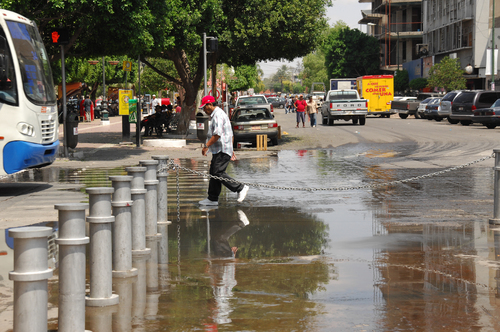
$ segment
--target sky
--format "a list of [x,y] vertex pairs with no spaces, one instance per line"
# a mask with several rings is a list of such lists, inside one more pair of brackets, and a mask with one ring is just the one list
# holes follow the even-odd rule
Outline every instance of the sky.
[[[358,0],[333,0],[333,6],[328,8],[327,9],[327,17],[331,26],[333,26],[336,21],[342,20],[351,28],[356,28],[366,32],[366,25],[360,25],[357,23],[362,17],[361,10],[370,9],[371,7],[371,3],[359,3]],[[300,57],[291,63],[287,61],[283,62],[276,61],[268,62],[262,62],[258,63],[264,72],[264,77],[267,78],[271,76],[284,64],[288,66],[298,67],[302,60]]]

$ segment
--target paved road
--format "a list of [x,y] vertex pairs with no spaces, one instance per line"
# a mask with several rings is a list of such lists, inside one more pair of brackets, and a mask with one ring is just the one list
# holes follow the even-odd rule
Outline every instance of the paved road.
[[[354,125],[350,122],[341,121],[332,126],[318,124],[317,128],[296,128],[295,113],[285,115],[283,109],[275,109],[275,115],[284,135],[278,146],[269,147],[269,151],[265,152],[245,149],[236,152],[238,159],[264,157],[280,150],[335,149],[342,149],[373,156],[377,167],[384,168],[409,168],[436,169],[455,166],[491,155],[493,149],[499,147],[500,129],[491,129],[478,125],[465,126],[452,125],[445,121],[439,122],[410,118],[403,120],[398,117],[384,118],[368,118],[365,126]],[[50,168],[68,169],[83,168],[112,168],[137,165],[140,160],[150,159],[154,155],[169,155],[171,159],[182,158],[207,160],[211,158],[201,156],[201,143],[195,138],[187,138],[188,145],[184,148],[137,148],[133,145],[121,145],[121,118],[113,117],[111,126],[100,126],[98,122],[80,124],[80,142],[75,152],[76,157],[58,159]],[[57,179],[45,178],[38,182],[30,182],[33,171],[28,171],[11,179],[0,180],[0,228],[20,226],[37,222],[53,221],[57,219],[57,214],[53,207],[54,202],[66,202],[85,201],[86,197],[80,190],[81,184],[67,185],[57,183]],[[494,162],[492,159],[474,165],[478,167],[492,167]],[[29,183],[14,183],[20,181]]]

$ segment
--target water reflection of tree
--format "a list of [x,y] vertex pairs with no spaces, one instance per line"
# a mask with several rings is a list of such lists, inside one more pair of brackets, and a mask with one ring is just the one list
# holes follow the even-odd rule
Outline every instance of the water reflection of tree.
[[321,254],[322,250],[326,247],[328,240],[328,226],[311,214],[300,213],[297,209],[291,208],[285,208],[281,209],[270,207],[263,207],[245,211],[248,217],[251,222],[249,226],[234,235],[230,241],[230,245],[239,247],[238,257],[250,259],[255,258],[283,257],[307,255],[316,255]]
[[313,294],[325,290],[324,285],[328,284],[330,279],[334,279],[335,273],[330,273],[333,266],[321,260],[311,261],[270,262],[247,264],[238,266],[236,277],[238,281],[238,285],[235,291],[246,292],[260,292],[268,294],[292,294],[297,297],[307,299]]

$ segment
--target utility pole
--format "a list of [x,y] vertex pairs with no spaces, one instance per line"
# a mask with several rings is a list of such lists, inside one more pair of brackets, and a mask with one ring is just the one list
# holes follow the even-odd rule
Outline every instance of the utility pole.
[[491,86],[491,90],[495,92],[495,71],[496,67],[495,58],[495,39],[494,41],[495,32],[494,34],[495,28],[495,0],[493,0],[492,15],[492,54],[491,58],[492,64]]

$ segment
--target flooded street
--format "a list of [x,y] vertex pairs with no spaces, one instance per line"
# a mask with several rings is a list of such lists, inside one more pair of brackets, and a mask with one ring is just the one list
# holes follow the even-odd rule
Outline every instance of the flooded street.
[[[239,181],[279,187],[275,189],[252,187],[243,203],[236,203],[236,194],[223,189],[217,209],[200,209],[197,202],[205,198],[209,180],[181,170],[179,178],[179,211],[177,205],[176,174],[171,171],[168,180],[168,219],[173,222],[168,228],[168,264],[154,264],[149,261],[134,261],[134,266],[140,270],[137,278],[114,279],[114,292],[120,295],[120,304],[114,307],[86,308],[87,329],[95,331],[415,331],[500,331],[500,302],[497,284],[500,279],[500,230],[491,229],[488,220],[493,214],[493,159],[434,177],[397,184],[352,190],[325,190],[333,188],[348,188],[411,178],[435,172],[443,168],[383,168],[378,165],[401,161],[412,150],[409,144],[356,144],[334,149],[282,151],[271,157],[239,160],[228,167],[228,173]],[[85,187],[110,186],[109,175],[125,175],[124,168],[106,169],[57,169],[52,167],[35,171],[31,176],[21,175],[15,180],[21,182],[46,181],[81,184]],[[49,329],[57,328],[57,275],[57,268],[49,282]],[[6,246],[7,240],[2,245],[0,285],[2,292],[12,286],[7,274],[12,268],[12,254]],[[208,172],[209,160],[181,159],[175,163],[198,172]],[[314,188],[316,191],[300,191],[293,188]],[[477,158],[466,158],[463,164]]]

